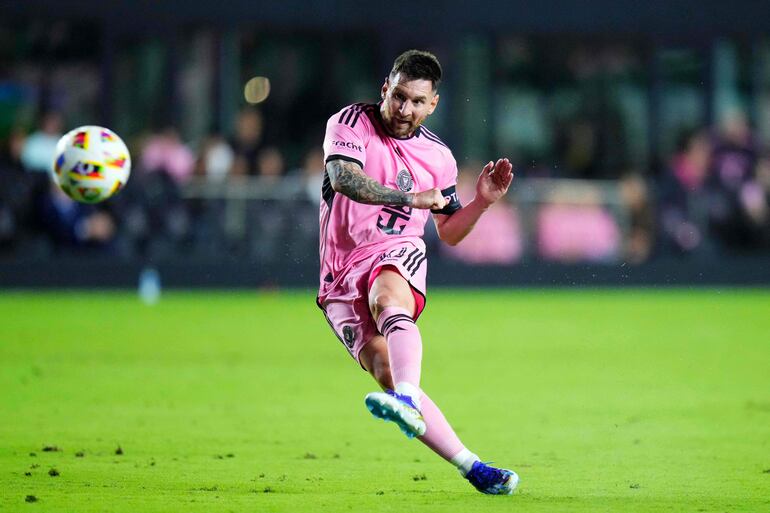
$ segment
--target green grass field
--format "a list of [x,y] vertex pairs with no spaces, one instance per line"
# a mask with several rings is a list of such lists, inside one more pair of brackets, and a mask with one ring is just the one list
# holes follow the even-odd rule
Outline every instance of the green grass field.
[[0,298],[0,511],[113,512],[428,511],[541,512],[652,511],[703,512],[770,511],[770,291],[456,291],[433,291],[420,323],[425,345],[423,385],[454,425],[467,446],[485,458],[518,471],[523,481],[513,498],[479,495],[449,466],[416,441],[407,441],[395,427],[372,419],[363,405],[363,396],[376,387],[333,336],[309,292],[167,293],[158,305],[148,308],[130,293],[1,293]]

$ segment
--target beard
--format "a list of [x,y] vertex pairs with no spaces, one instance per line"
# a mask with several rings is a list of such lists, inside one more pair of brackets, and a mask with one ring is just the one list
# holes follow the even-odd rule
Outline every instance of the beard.
[[388,129],[392,135],[399,137],[403,137],[411,135],[415,131],[419,125],[419,123],[415,123],[410,120],[400,120],[395,117],[391,117],[387,124]]

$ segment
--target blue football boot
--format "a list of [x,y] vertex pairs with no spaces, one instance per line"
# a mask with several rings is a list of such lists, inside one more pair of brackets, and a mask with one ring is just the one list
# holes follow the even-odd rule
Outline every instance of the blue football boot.
[[517,474],[511,470],[495,468],[477,460],[465,477],[476,489],[485,494],[508,495],[512,495],[519,482],[519,478]]
[[426,425],[421,413],[410,396],[398,394],[392,390],[388,390],[384,392],[374,392],[367,395],[365,399],[365,404],[374,417],[387,421],[391,421],[397,424],[402,432],[409,438],[417,436],[422,436],[426,431]]

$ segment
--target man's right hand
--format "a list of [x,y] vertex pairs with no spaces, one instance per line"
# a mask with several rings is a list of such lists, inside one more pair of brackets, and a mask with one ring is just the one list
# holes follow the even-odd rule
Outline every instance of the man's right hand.
[[413,194],[411,204],[412,208],[438,210],[442,210],[447,203],[446,199],[438,188],[434,188],[429,190]]

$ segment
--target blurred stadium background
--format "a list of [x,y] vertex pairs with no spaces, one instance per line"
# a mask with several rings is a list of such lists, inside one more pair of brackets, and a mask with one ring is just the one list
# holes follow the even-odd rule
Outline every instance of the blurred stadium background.
[[[501,155],[512,158],[517,175],[509,201],[491,210],[468,240],[456,248],[440,247],[430,225],[431,284],[563,285],[642,284],[769,284],[770,272],[770,16],[759,2],[503,2],[371,3],[350,1],[257,3],[238,0],[212,6],[199,1],[114,1],[101,4],[79,1],[27,0],[0,4],[0,286],[133,286],[143,268],[158,269],[165,286],[314,286],[317,282],[317,208],[323,165],[321,148],[325,119],[344,105],[357,101],[376,101],[382,81],[397,53],[412,46],[435,52],[445,69],[441,106],[427,124],[451,146],[461,168],[460,191],[465,201],[481,163]],[[123,136],[133,153],[133,171],[128,186],[116,198],[96,207],[74,204],[57,192],[46,175],[55,142],[62,133],[81,124],[103,124]],[[252,106],[244,99],[244,85],[255,75],[269,78],[272,90],[267,100]]]
[[[0,511],[113,512],[347,511],[488,512],[702,511],[711,513],[768,511],[770,348],[770,22],[766,2],[655,0],[433,2],[122,0],[13,0],[0,2]],[[522,474],[515,504],[479,496],[445,463],[385,425],[376,426],[361,402],[374,383],[345,354],[313,302],[318,276],[318,205],[323,168],[322,143],[326,118],[350,102],[375,100],[395,56],[413,46],[435,52],[445,68],[440,107],[427,124],[451,146],[461,168],[459,194],[466,202],[483,161],[510,156],[518,174],[505,203],[492,207],[469,238],[455,248],[442,247],[428,224],[430,306],[419,322],[425,345],[424,382],[470,449]],[[96,207],[72,203],[52,186],[47,170],[59,135],[85,123],[111,127],[128,143],[133,157],[132,177],[119,195]],[[243,90],[253,76],[270,79],[270,95],[258,104],[247,104]],[[617,290],[570,290],[573,285],[624,287]],[[480,287],[459,293],[456,284]]]

